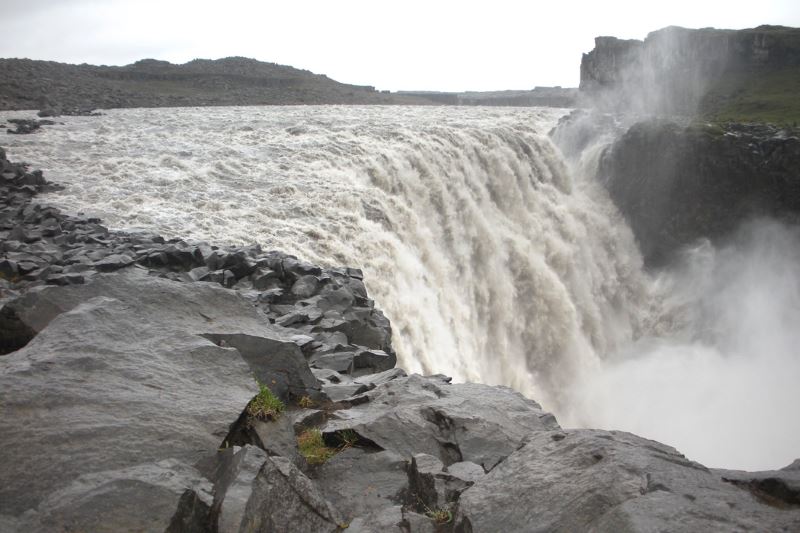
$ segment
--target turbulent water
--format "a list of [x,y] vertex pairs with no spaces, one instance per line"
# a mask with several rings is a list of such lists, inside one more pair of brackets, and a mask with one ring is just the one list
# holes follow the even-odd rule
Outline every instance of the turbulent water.
[[800,238],[789,229],[765,222],[744,229],[738,241],[719,251],[703,244],[688,253],[682,268],[653,277],[645,273],[630,230],[592,175],[594,150],[580,162],[566,162],[546,134],[562,112],[539,109],[340,107],[298,107],[114,110],[99,118],[70,117],[38,134],[2,138],[12,160],[27,159],[67,189],[41,198],[65,209],[98,215],[115,228],[145,227],[163,234],[237,244],[256,242],[323,264],[363,267],[371,295],[392,321],[400,364],[410,371],[447,373],[457,379],[509,385],[544,403],[564,424],[624,429],[671,444],[707,465],[756,469],[782,467],[800,454],[800,424],[792,409],[800,403],[796,324],[800,323]]

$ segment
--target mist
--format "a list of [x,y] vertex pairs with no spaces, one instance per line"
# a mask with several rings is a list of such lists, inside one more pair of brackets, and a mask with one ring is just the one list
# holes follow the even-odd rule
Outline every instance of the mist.
[[791,463],[800,448],[800,421],[792,407],[800,404],[800,390],[795,383],[800,373],[800,328],[800,230],[768,219],[746,223],[728,242],[716,248],[706,240],[686,250],[677,266],[654,277],[655,288],[663,295],[663,312],[652,325],[652,332],[617,353],[611,354],[593,371],[578,378],[572,391],[573,409],[567,416],[570,423],[626,430],[673,445],[691,458],[711,467],[732,467],[754,470],[775,469]]

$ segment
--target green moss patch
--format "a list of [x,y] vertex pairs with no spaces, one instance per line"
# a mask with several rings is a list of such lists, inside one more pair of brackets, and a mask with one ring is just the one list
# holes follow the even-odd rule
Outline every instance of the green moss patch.
[[262,420],[276,420],[285,411],[285,406],[283,402],[273,394],[271,390],[265,385],[259,383],[259,393],[252,399],[247,408],[248,415],[254,418]]

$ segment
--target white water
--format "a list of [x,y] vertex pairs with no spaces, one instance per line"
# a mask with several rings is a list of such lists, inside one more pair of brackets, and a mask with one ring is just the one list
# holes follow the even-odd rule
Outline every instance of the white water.
[[800,424],[791,409],[800,403],[794,324],[798,323],[798,239],[786,229],[766,223],[725,251],[702,247],[687,257],[686,268],[652,279],[644,273],[631,233],[603,191],[586,173],[569,169],[546,135],[561,112],[538,109],[327,107],[295,107],[117,110],[98,118],[71,117],[37,135],[4,137],[11,160],[28,159],[66,189],[42,199],[66,209],[100,215],[111,227],[147,227],[169,236],[185,236],[225,243],[258,242],[322,264],[362,266],[370,292],[392,321],[401,365],[411,371],[440,372],[462,379],[509,385],[538,400],[557,414],[562,424],[625,429],[672,444],[691,457],[708,465],[757,469],[781,467],[800,455]]

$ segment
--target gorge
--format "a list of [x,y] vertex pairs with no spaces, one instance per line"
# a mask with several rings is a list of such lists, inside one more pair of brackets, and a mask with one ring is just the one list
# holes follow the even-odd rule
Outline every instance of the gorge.
[[[600,41],[592,59],[585,59],[584,95],[599,102],[592,113],[553,109],[320,107],[121,109],[96,117],[62,117],[37,133],[4,139],[9,159],[30,161],[61,189],[4,158],[3,311],[3,445],[15,465],[3,469],[2,528],[13,530],[327,531],[369,531],[728,530],[793,530],[799,523],[797,462],[800,434],[796,419],[797,337],[800,237],[795,227],[799,141],[791,125],[742,126],[695,120],[696,109],[669,107],[678,118],[640,121],[642,111],[664,115],[662,107],[601,115],[613,89],[592,97],[591,80],[609,78],[601,60],[606,41]],[[287,401],[287,413],[276,421],[248,421],[243,411],[257,390],[252,374]],[[297,448],[294,435],[314,426],[338,453],[323,466],[312,466]],[[677,450],[616,429],[675,445]],[[2,118],[27,117],[29,113],[5,112]],[[435,510],[451,513],[437,524]],[[306,396],[316,408],[298,405]]]

